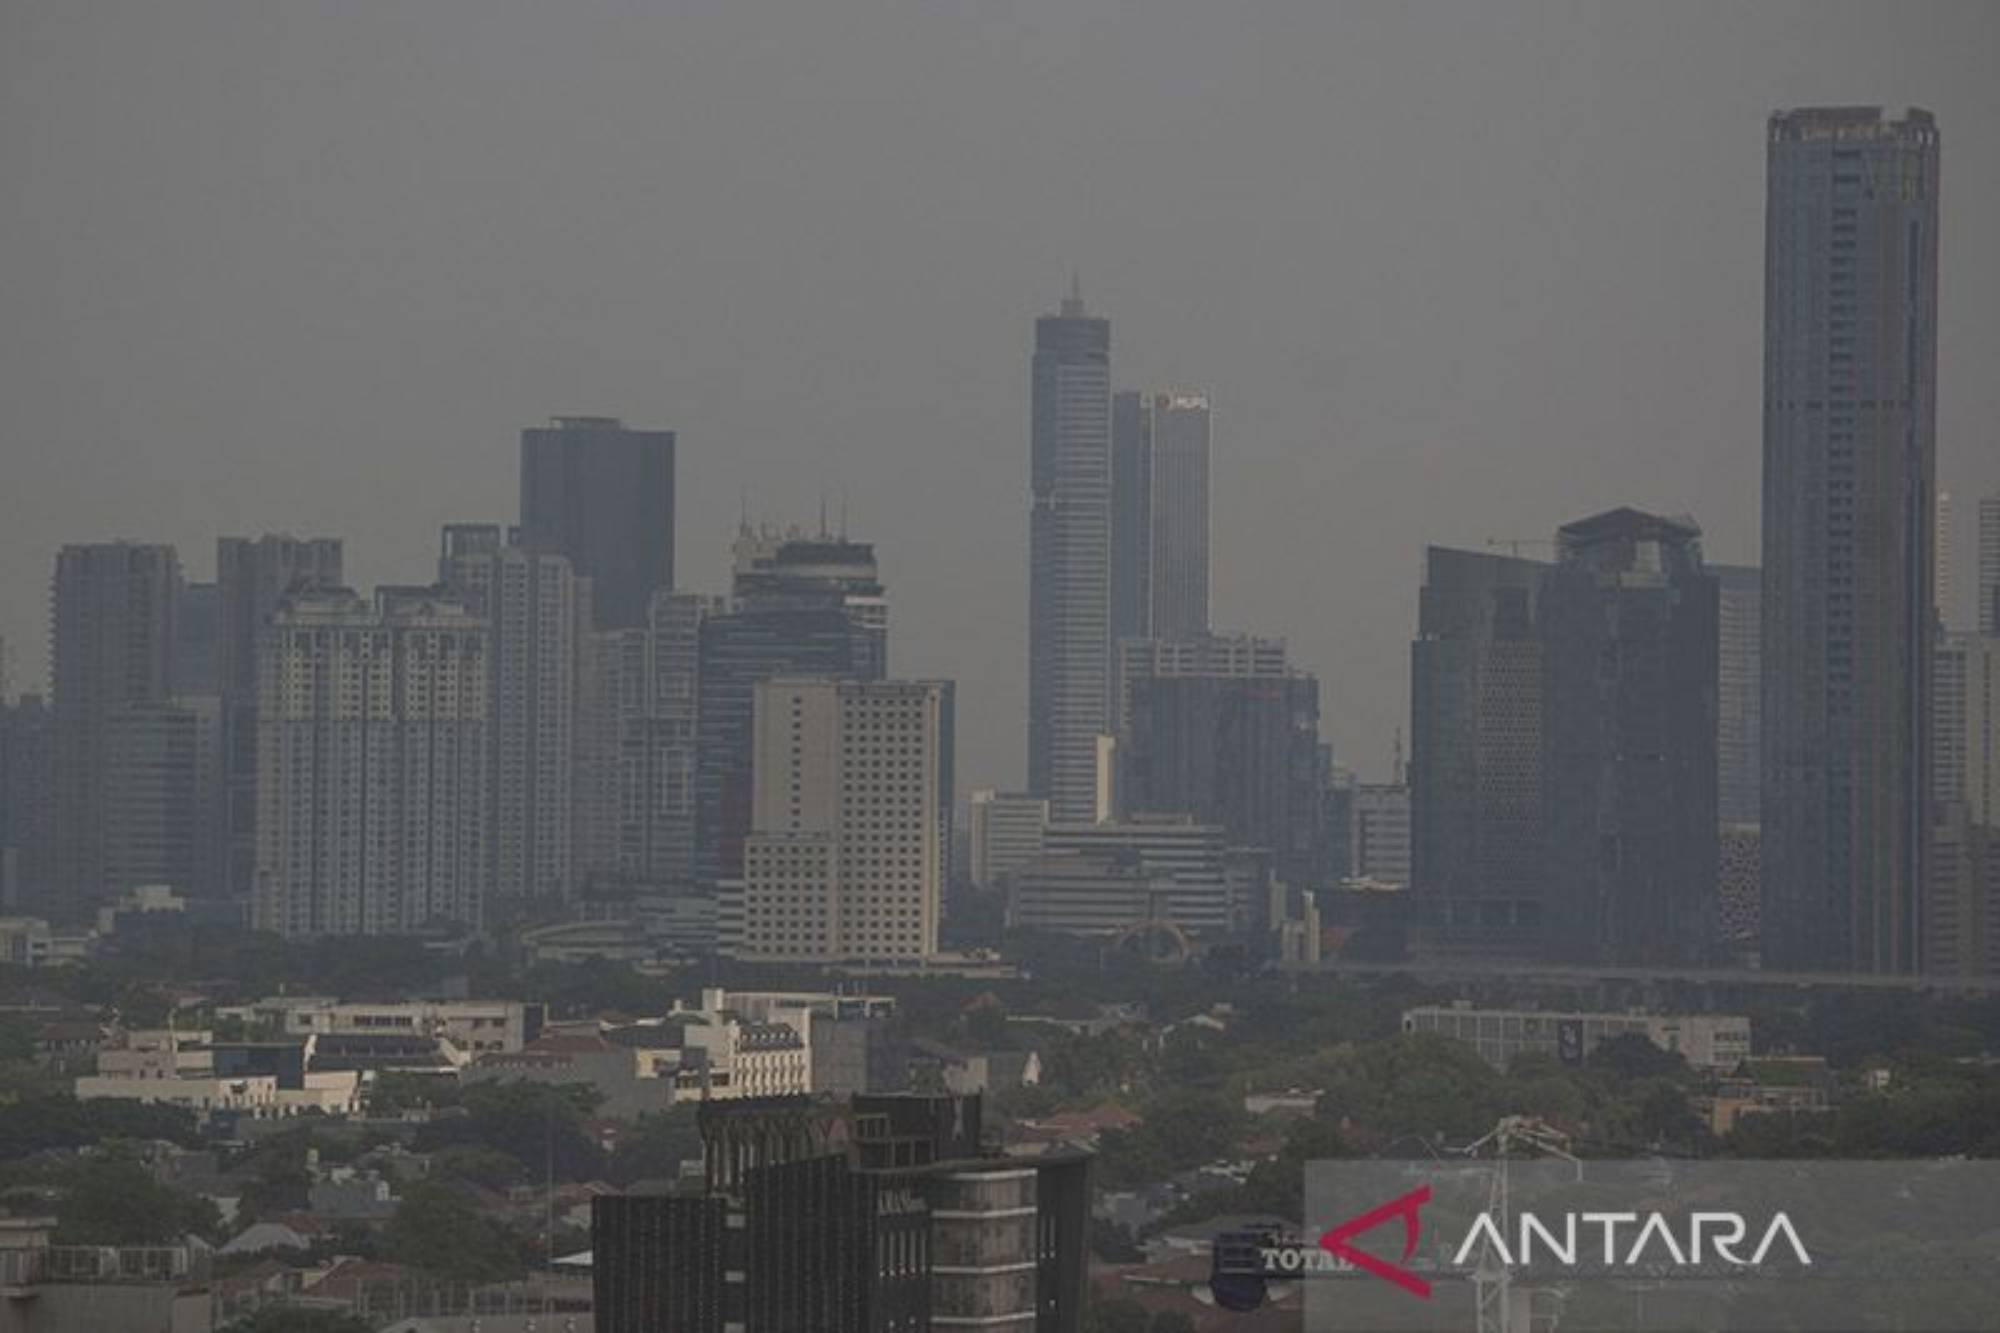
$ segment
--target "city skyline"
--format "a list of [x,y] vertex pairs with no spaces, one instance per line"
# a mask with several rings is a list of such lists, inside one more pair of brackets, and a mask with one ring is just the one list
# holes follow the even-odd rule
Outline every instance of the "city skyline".
[[[1958,599],[1971,590],[1971,507],[2000,484],[1990,377],[2000,266],[1976,239],[2000,226],[2000,193],[1982,163],[2000,107],[1977,55],[1995,45],[1989,10],[1941,10],[1918,26],[1863,9],[1813,10],[1811,51],[1797,47],[1798,11],[1775,6],[1738,16],[1726,45],[1660,14],[1598,15],[1586,22],[1499,5],[1467,15],[1273,13],[1246,28],[1188,9],[1134,35],[1088,4],[1072,16],[935,15],[897,30],[804,12],[748,55],[729,16],[630,22],[627,57],[541,17],[498,18],[307,16],[237,26],[223,43],[199,15],[126,15],[127,49],[165,57],[134,69],[93,14],[29,15],[3,60],[34,94],[0,146],[24,189],[6,234],[49,255],[18,288],[24,343],[6,364],[14,505],[0,499],[0,620],[22,689],[44,676],[46,561],[63,541],[120,536],[174,542],[197,580],[218,532],[342,534],[356,587],[423,577],[441,523],[512,513],[517,430],[557,412],[604,412],[678,433],[679,584],[721,593],[743,491],[760,517],[805,518],[828,491],[877,545],[904,624],[898,670],[962,682],[964,783],[1016,787],[1024,773],[1024,560],[1026,324],[1074,266],[1117,329],[1120,384],[1201,384],[1225,425],[1230,465],[1214,477],[1215,627],[1279,635],[1330,690],[1325,725],[1343,763],[1381,778],[1406,707],[1407,595],[1425,543],[1548,536],[1563,519],[1622,502],[1698,518],[1712,561],[1755,563],[1762,120],[1774,106],[1850,102],[1931,106],[1969,163],[1944,200],[1939,475],[1958,500]],[[935,179],[922,208],[877,187],[889,158],[851,146],[873,134],[896,143],[894,180]],[[318,75],[387,40],[411,56],[335,88]],[[720,165],[774,152],[806,164],[793,176],[726,177]],[[462,114],[509,70],[510,107],[495,125]],[[578,158],[567,136],[602,122],[633,126]],[[134,145],[124,90],[148,99],[151,138]],[[882,102],[855,110],[841,92],[880,70]],[[393,282],[343,277],[375,254],[394,255]],[[732,128],[676,111],[724,97]],[[1219,93],[1252,73],[1263,95],[1242,106]],[[323,147],[353,179],[305,173]],[[1185,189],[1194,144],[1215,188]],[[408,179],[427,181],[421,209],[394,206]],[[299,211],[272,216],[266,189],[296,193]],[[140,227],[128,179],[160,206]],[[1043,190],[1085,202],[1037,211]],[[1309,72],[1286,49],[1327,53]]]

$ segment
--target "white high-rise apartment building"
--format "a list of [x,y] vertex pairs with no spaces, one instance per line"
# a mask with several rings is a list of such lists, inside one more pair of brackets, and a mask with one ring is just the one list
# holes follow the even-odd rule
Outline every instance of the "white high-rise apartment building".
[[491,671],[488,790],[493,889],[500,898],[562,900],[576,893],[583,878],[577,855],[578,798],[573,784],[580,754],[580,665],[591,622],[590,581],[577,577],[567,556],[510,542],[498,524],[457,524],[444,528],[438,580],[488,624]]
[[373,607],[348,589],[318,589],[294,595],[275,614],[258,643],[257,859],[252,907],[254,925],[290,936],[400,933],[439,923],[477,924],[488,885],[488,632],[485,622],[454,602],[427,591],[381,591]]
[[920,960],[936,953],[949,832],[952,692],[946,681],[853,681],[779,677],[755,687],[752,830],[745,847],[742,926],[737,948],[747,958],[807,960]]

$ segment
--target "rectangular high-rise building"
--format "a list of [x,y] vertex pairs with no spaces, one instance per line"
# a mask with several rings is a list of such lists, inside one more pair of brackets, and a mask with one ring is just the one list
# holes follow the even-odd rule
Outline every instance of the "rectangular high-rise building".
[[1762,573],[1757,567],[1710,564],[1707,568],[1719,583],[1718,729],[1718,804],[1720,819],[1725,825],[1755,825],[1759,818],[1761,771],[1761,697]]
[[286,596],[309,587],[340,587],[343,582],[343,544],[339,538],[298,538],[278,533],[255,538],[225,537],[218,539],[216,553],[218,604],[218,687],[221,693],[223,762],[222,863],[226,891],[234,898],[248,899],[254,882],[257,754],[257,652],[259,635]]
[[522,431],[519,533],[526,546],[567,554],[577,574],[592,581],[595,622],[600,629],[644,626],[654,592],[673,587],[675,433],[633,430],[614,417],[555,417],[548,427]]
[[1209,493],[1211,418],[1206,396],[1187,392],[1145,394],[1122,391],[1114,396],[1112,411],[1112,633],[1114,644],[1127,638],[1190,639],[1204,636],[1209,630]]
[[1920,969],[1929,797],[1933,626],[1939,132],[1931,114],[1913,109],[1896,119],[1871,106],[1778,111],[1769,121],[1766,224],[1763,581],[1762,954],[1772,967],[1909,973]]
[[435,590],[382,590],[372,606],[347,589],[297,591],[270,617],[258,649],[257,859],[252,924],[289,936],[409,933],[436,926],[477,927],[489,879],[489,633],[485,622]]
[[1979,633],[1990,636],[2000,636],[2000,490],[1980,499],[1978,511],[1977,592],[1978,603],[1976,623]]
[[[1277,877],[1294,889],[1309,890],[1331,879],[1319,768],[1319,688],[1317,679],[1286,664],[1281,641],[1235,636],[1233,647],[1216,642],[1208,653],[1194,649],[1195,640],[1126,641],[1120,645],[1122,713],[1119,747],[1123,809],[1133,813],[1182,814],[1224,828],[1230,845],[1267,851]],[[1276,645],[1276,656],[1258,650],[1261,645]]]
[[222,751],[219,698],[193,695],[159,704],[125,709],[107,721],[105,741],[105,888],[117,895],[143,885],[167,885],[187,895],[210,896],[219,892],[221,876]]
[[744,855],[741,956],[754,959],[835,960],[921,960],[936,953],[949,841],[952,750],[952,686],[940,681],[857,681],[780,677],[755,686],[753,820]]
[[588,687],[586,752],[578,777],[584,809],[581,855],[591,878],[601,892],[687,896],[700,890],[697,853],[698,734],[701,696],[701,638],[706,620],[723,612],[721,600],[694,593],[655,593],[647,627],[604,632],[594,637]]
[[1623,507],[1566,525],[1559,531],[1558,561],[1545,575],[1538,618],[1543,648],[1543,771],[1547,838],[1545,939],[1551,956],[1564,962],[1634,966],[1692,966],[1711,962],[1717,925],[1716,892],[1718,867],[1717,756],[1718,585],[1702,565],[1699,528]]
[[488,797],[492,888],[498,900],[564,902],[582,888],[576,847],[580,799],[574,783],[580,756],[581,671],[591,623],[591,584],[576,575],[567,555],[525,547],[496,524],[452,524],[443,529],[438,582],[487,625],[489,636],[490,692]]
[[1352,790],[1350,845],[1354,877],[1373,884],[1407,887],[1410,877],[1410,791],[1405,784],[1358,784]]
[[108,768],[107,739],[111,721],[124,710],[164,704],[172,694],[175,621],[183,576],[173,547],[120,542],[64,546],[57,556],[52,593],[52,680],[54,688],[54,835],[51,900],[37,906],[56,916],[73,916],[90,908],[107,892],[105,852],[107,821],[104,799]]
[[974,887],[987,890],[1003,883],[1012,873],[1042,855],[1048,822],[1048,805],[1045,800],[1020,793],[1006,793],[982,788],[971,793],[969,807],[970,831],[970,878]]
[[1032,379],[1028,790],[1050,801],[1052,819],[1089,820],[1096,814],[1098,737],[1110,731],[1111,617],[1110,321],[1088,315],[1075,289],[1057,314],[1036,319]]
[[1543,651],[1534,613],[1546,564],[1514,557],[1430,547],[1419,604],[1418,631],[1411,652],[1411,892],[1423,942],[1434,948],[1489,954],[1539,954],[1544,923],[1544,796],[1542,778]]

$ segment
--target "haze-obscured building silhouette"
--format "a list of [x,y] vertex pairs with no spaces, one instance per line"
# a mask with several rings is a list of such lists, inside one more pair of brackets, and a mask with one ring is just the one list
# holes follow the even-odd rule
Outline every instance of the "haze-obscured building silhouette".
[[1763,957],[1775,967],[1911,973],[1920,967],[1929,799],[1933,627],[1939,135],[1933,116],[1915,108],[1895,119],[1874,107],[1828,107],[1775,112],[1767,136],[1763,526]]
[[1109,320],[1088,315],[1075,289],[1056,314],[1037,318],[1032,369],[1028,791],[1049,800],[1054,820],[1091,819],[1097,812],[1099,738],[1110,731],[1112,554]]
[[1549,955],[1561,961],[1638,966],[1690,966],[1714,961],[1718,861],[1717,762],[1718,584],[1702,565],[1699,528],[1626,508],[1609,511],[1559,529],[1557,562],[1546,571],[1538,616],[1543,646],[1543,771],[1548,842],[1545,923]]
[[595,624],[602,629],[644,626],[653,593],[673,587],[675,526],[675,434],[670,431],[630,430],[616,417],[555,417],[548,426],[521,432],[520,533],[524,545],[568,555],[576,574],[592,580]]
[[1203,636],[1209,631],[1211,413],[1206,395],[1184,392],[1148,394],[1128,391],[1114,395],[1112,409],[1112,505],[1111,632],[1114,644],[1126,638],[1182,639]]

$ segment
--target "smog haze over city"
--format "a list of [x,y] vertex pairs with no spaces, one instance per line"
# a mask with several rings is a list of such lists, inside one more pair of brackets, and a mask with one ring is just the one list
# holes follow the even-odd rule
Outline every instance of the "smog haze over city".
[[1214,401],[1213,604],[1217,628],[1283,635],[1323,684],[1325,730],[1340,760],[1380,780],[1406,712],[1414,595],[1426,543],[1547,542],[1559,522],[1619,503],[1697,519],[1711,560],[1757,561],[1764,117],[1780,106],[1861,103],[1935,111],[1951,161],[1942,206],[1938,455],[1942,487],[1968,499],[2000,485],[2000,212],[2000,15],[1992,5],[1795,5],[966,3],[600,5],[10,4],[0,16],[5,501],[0,501],[0,623],[22,689],[42,678],[51,552],[65,540],[170,540],[201,578],[218,532],[338,532],[356,586],[428,578],[440,523],[514,517],[518,430],[558,414],[601,414],[678,433],[678,582],[720,590],[738,517],[814,525],[821,501],[877,550],[894,605],[894,671],[958,680],[961,781],[1014,787],[1024,762],[1029,338],[1078,272],[1091,312],[1110,318],[1117,385],[1205,390]]

